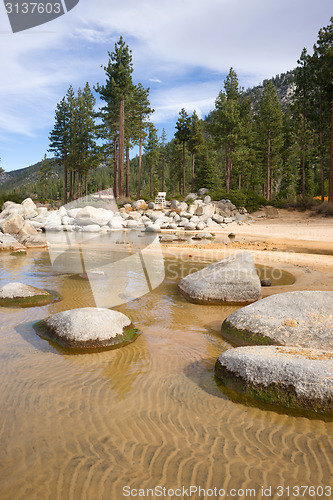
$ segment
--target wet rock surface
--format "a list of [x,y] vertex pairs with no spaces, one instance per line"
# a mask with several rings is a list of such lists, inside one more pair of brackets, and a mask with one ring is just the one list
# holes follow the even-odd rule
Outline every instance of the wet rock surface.
[[136,337],[138,332],[133,326],[130,319],[122,313],[104,308],[87,307],[60,312],[36,324],[35,328],[37,332],[41,337],[46,338],[58,344],[63,347],[77,351],[92,351],[107,348],[119,347],[133,341]]
[[210,265],[203,269],[187,276],[178,283],[178,289],[183,296],[191,302],[203,304],[248,304],[261,298],[261,290],[260,281],[256,271],[252,257],[249,252],[239,252],[232,256]]
[[333,352],[315,349],[306,349],[294,347],[266,346],[253,346],[231,349],[221,354],[218,359],[215,366],[215,374],[226,386],[255,400],[285,407],[303,409],[326,413],[333,413]]

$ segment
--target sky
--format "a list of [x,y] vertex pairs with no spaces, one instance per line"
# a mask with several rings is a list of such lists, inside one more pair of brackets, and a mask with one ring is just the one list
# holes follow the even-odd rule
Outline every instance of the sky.
[[134,72],[133,81],[150,88],[150,102],[155,111],[151,118],[161,134],[164,127],[169,141],[173,137],[179,112],[184,107],[190,115],[195,110],[202,119],[214,108],[214,102],[231,67],[236,71],[240,83],[245,89],[295,67],[304,46],[311,52],[320,28],[329,24],[332,13],[332,0],[123,0],[80,0],[76,7],[62,16],[41,26],[12,34],[4,3],[0,3],[0,149],[1,166],[6,171],[16,170],[38,162],[43,158],[49,146],[48,136],[54,125],[54,114],[57,103],[62,99],[71,84],[76,90],[88,81],[91,86],[105,83],[104,67],[108,61],[108,51],[112,52],[121,34],[132,51]]

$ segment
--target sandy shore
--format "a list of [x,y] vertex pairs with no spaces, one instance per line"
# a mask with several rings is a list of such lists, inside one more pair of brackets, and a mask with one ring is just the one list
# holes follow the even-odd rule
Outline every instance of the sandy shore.
[[[215,232],[215,240],[211,243],[172,243],[162,244],[164,255],[173,254],[196,260],[219,260],[239,250],[250,250],[256,263],[287,271],[293,274],[296,279],[294,285],[278,286],[263,288],[263,296],[289,291],[304,290],[333,290],[333,218],[328,218],[312,216],[310,212],[301,212],[272,209],[268,209],[250,215],[249,223],[241,224],[230,224],[225,228]],[[227,237],[232,231],[236,236],[235,240],[231,242]],[[262,213],[266,217],[258,218]]]

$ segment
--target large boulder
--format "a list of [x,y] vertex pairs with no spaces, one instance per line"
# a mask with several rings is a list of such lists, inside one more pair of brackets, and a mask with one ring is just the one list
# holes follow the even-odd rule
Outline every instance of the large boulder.
[[24,224],[24,220],[22,216],[15,212],[11,213],[9,213],[5,218],[1,219],[0,220],[0,228],[3,233],[6,233],[14,235],[18,234],[20,230],[21,230]]
[[292,345],[302,347],[308,347],[329,350],[333,350],[333,292],[327,291],[297,291],[273,295],[245,307],[231,314],[222,324],[221,333],[228,339],[239,345],[261,344]]
[[25,209],[21,204],[17,204],[13,202],[9,201],[8,201],[3,204],[2,209],[3,210],[0,215],[2,219],[12,214],[17,214],[22,216],[22,218],[25,214]]
[[191,302],[203,304],[248,304],[261,298],[261,290],[260,281],[256,271],[252,257],[249,252],[241,252],[211,265],[203,269],[187,276],[178,283],[178,288],[185,298]]
[[198,205],[195,211],[195,215],[200,216],[211,217],[214,215],[215,211],[215,205],[210,203],[208,204]]
[[37,215],[37,208],[35,204],[31,198],[26,198],[21,204],[24,209],[24,216],[25,218],[29,218]]
[[77,350],[94,350],[102,348],[110,348],[124,345],[132,341],[136,338],[138,332],[133,326],[130,319],[122,313],[104,308],[87,307],[60,312],[38,323],[35,327],[38,334],[43,337],[49,339],[66,348]]
[[215,366],[215,374],[227,387],[242,393],[253,399],[290,408],[312,409],[318,412],[333,413],[333,352],[314,349],[307,349],[292,347],[266,346],[241,347],[223,352],[219,357]]
[[24,250],[26,247],[21,243],[15,239],[12,235],[8,234],[1,234],[0,232],[0,251],[3,250],[17,251]]
[[0,306],[4,306],[11,307],[9,306],[31,307],[45,305],[53,301],[55,296],[44,290],[21,283],[17,282],[12,282],[5,285],[0,288]]
[[112,210],[108,210],[101,208],[97,208],[90,206],[86,206],[77,212],[75,219],[76,224],[83,226],[94,225],[98,224],[100,226],[108,225],[108,224],[112,218],[113,214]]

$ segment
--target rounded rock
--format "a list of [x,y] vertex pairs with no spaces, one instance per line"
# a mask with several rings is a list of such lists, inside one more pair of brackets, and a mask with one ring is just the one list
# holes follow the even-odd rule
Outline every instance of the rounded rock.
[[46,338],[66,348],[78,351],[99,350],[98,349],[119,347],[133,341],[136,337],[138,332],[133,326],[130,319],[122,313],[104,308],[91,307],[87,307],[60,312],[36,324],[35,328],[37,332],[41,337]]

